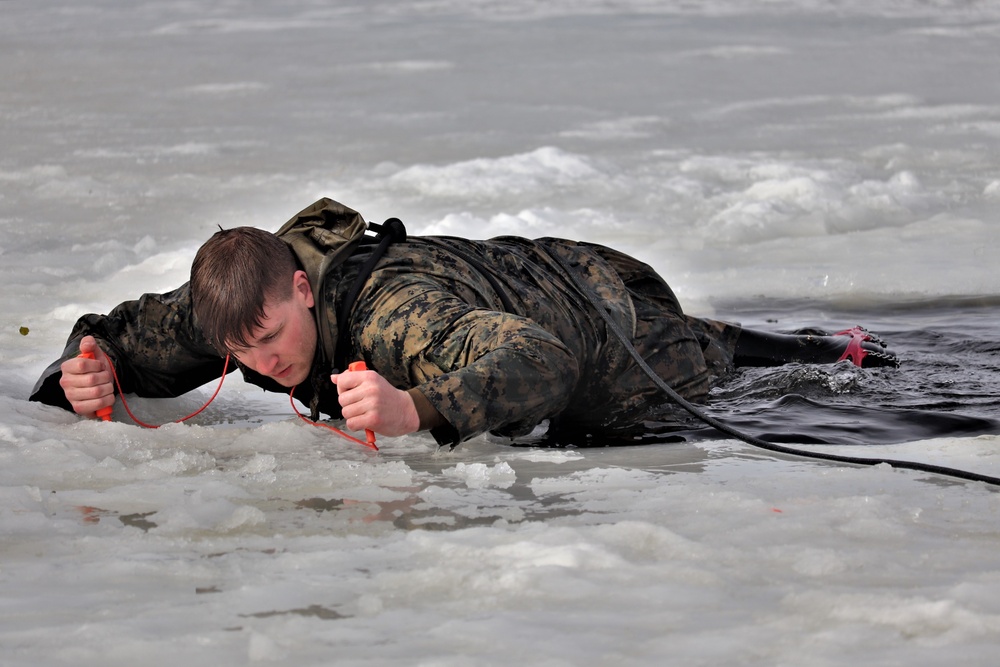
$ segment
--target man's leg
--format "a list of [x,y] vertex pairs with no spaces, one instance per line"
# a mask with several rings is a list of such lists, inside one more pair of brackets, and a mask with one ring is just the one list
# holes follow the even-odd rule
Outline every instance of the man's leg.
[[734,353],[734,365],[739,366],[775,366],[789,363],[826,364],[847,359],[859,367],[899,367],[897,356],[885,350],[885,342],[860,327],[856,328],[830,335],[813,333],[781,334],[743,329],[736,342]]

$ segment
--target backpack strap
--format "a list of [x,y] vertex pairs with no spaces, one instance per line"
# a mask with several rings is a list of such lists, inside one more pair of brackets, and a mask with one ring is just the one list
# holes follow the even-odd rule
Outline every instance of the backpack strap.
[[381,224],[373,223],[368,223],[368,228],[376,233],[374,240],[377,245],[363,264],[344,300],[338,313],[337,321],[338,329],[338,337],[333,361],[337,369],[346,369],[346,356],[349,338],[348,319],[361,290],[378,262],[392,243],[406,241],[406,230],[402,222],[397,218],[390,218]]

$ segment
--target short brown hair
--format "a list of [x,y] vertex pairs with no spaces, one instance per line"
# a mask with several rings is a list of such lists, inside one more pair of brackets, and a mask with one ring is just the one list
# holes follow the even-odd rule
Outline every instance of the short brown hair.
[[228,352],[235,348],[246,347],[250,344],[254,330],[261,325],[266,301],[282,302],[290,298],[293,286],[293,276],[298,266],[291,249],[273,233],[251,227],[236,227],[215,233],[198,251],[192,265],[190,286],[194,312],[198,324],[215,348],[221,352]]

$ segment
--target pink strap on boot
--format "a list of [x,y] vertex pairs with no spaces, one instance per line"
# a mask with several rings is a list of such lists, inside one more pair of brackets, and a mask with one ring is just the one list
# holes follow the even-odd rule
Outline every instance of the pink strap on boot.
[[871,341],[875,340],[867,330],[860,326],[856,326],[851,329],[835,333],[834,336],[850,336],[851,338],[844,352],[837,361],[849,360],[858,367],[862,367],[862,360],[870,353],[862,347],[862,342]]

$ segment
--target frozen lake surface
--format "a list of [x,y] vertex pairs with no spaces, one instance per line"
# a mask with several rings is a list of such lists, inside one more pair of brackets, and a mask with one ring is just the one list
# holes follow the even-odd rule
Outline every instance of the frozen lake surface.
[[[885,337],[904,360],[900,370],[790,367],[741,373],[713,395],[711,412],[749,431],[831,452],[924,461],[1000,477],[1000,78],[1000,5],[962,1],[474,1],[460,0],[233,3],[96,0],[8,0],[0,24],[0,661],[4,665],[547,665],[993,665],[1000,645],[1000,493],[988,486],[884,467],[856,468],[774,455],[700,429],[674,444],[556,449],[479,438],[447,452],[424,436],[382,439],[378,455],[299,421],[287,402],[230,377],[217,400],[191,423],[143,431],[118,408],[115,423],[93,423],[25,400],[37,376],[59,353],[77,316],[184,283],[195,249],[220,225],[253,224],[272,230],[320,195],[335,198],[375,221],[398,215],[413,234],[558,236],[609,244],[659,268],[690,311],[773,330],[865,324]],[[168,422],[201,406],[210,388],[175,400],[130,402],[146,421]]]

